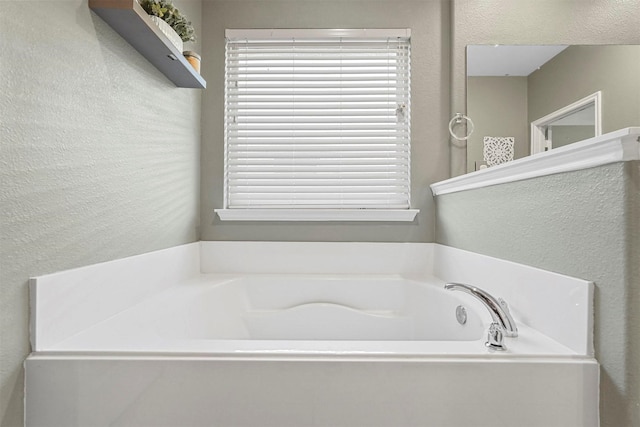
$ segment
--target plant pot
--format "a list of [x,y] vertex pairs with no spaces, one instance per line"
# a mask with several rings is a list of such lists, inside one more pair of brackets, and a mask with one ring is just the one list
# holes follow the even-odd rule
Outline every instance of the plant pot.
[[192,51],[187,51],[183,52],[184,56],[191,65],[196,71],[196,72],[200,73],[200,69],[201,57],[200,55]]
[[156,24],[161,31],[178,50],[179,52],[183,52],[183,42],[179,35],[173,29],[169,24],[160,18],[156,16],[150,15],[151,20]]

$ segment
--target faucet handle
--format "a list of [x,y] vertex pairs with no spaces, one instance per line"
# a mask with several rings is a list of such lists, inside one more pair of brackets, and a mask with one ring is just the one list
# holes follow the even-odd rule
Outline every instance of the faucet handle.
[[503,298],[499,297],[498,300],[498,301],[500,305],[506,312],[510,313],[509,307],[508,304]]
[[488,331],[487,340],[485,346],[491,350],[500,351],[504,351],[508,349],[504,343],[504,330],[500,324],[494,321],[490,326]]
[[498,298],[498,303],[505,313],[508,321],[507,325],[509,329],[505,330],[507,336],[512,337],[518,337],[518,330],[514,320],[513,319],[507,302],[502,298]]

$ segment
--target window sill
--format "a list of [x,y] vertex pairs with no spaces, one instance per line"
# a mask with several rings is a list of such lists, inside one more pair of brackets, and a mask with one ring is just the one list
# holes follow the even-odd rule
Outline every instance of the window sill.
[[414,220],[419,210],[415,209],[380,210],[368,209],[214,209],[221,221],[365,221],[388,222],[410,222]]

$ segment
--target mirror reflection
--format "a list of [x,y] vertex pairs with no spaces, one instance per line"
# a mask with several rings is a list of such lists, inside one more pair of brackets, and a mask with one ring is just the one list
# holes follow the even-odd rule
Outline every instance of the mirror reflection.
[[588,96],[532,122],[531,127],[530,154],[534,154],[563,146],[601,135],[601,91]]
[[559,147],[615,130],[640,124],[640,45],[551,45],[537,46],[476,45],[467,47],[467,114],[475,123],[475,131],[467,141],[467,172]]
[[596,120],[595,105],[591,103],[588,105],[572,111],[567,114],[557,118],[553,119],[553,121],[543,126],[543,130],[548,145],[546,149],[556,148],[586,139],[598,135],[595,124]]

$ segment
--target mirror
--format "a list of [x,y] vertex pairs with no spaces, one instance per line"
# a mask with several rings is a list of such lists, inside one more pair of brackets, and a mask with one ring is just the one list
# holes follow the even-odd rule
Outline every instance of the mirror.
[[467,115],[473,120],[475,129],[467,141],[467,173],[487,166],[487,155],[499,150],[501,161],[516,159],[626,127],[640,126],[640,45],[548,45],[540,46],[475,45],[467,47]]

